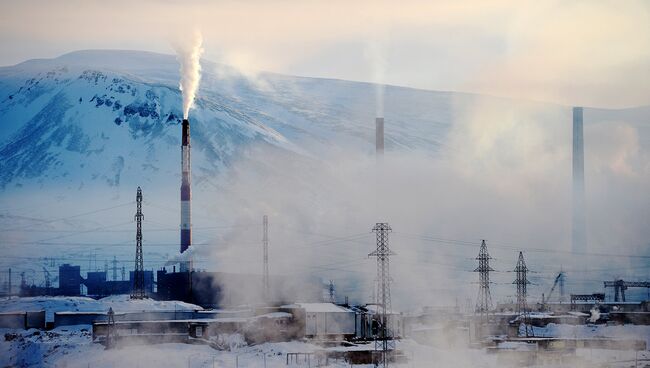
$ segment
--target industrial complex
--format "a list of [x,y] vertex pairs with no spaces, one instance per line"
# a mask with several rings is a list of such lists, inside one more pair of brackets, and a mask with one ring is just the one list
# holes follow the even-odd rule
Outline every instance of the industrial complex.
[[[43,311],[28,310],[0,314],[0,327],[45,329],[84,324],[92,325],[93,341],[111,348],[129,345],[173,342],[209,344],[218,349],[217,337],[230,333],[240,333],[248,344],[306,339],[326,344],[341,343],[355,349],[339,351],[323,349],[314,359],[342,359],[353,364],[373,363],[386,365],[407,359],[395,343],[405,337],[424,342],[439,341],[441,328],[445,330],[445,339],[501,353],[502,359],[539,364],[550,361],[573,362],[576,347],[610,347],[626,350],[647,350],[646,341],[545,336],[548,325],[621,324],[650,325],[650,301],[631,302],[625,299],[627,288],[650,288],[650,282],[603,280],[603,288],[614,290],[614,300],[606,300],[604,291],[596,290],[590,294],[578,294],[566,289],[566,272],[559,271],[550,290],[536,304],[528,301],[529,269],[523,252],[518,252],[517,262],[513,265],[515,302],[493,304],[490,288],[491,258],[487,240],[476,244],[478,252],[475,271],[478,275],[478,291],[475,305],[469,311],[458,306],[447,308],[425,308],[416,312],[400,313],[392,310],[389,265],[393,252],[389,246],[390,224],[377,222],[372,230],[376,235],[377,248],[367,255],[377,259],[377,275],[373,301],[360,305],[337,302],[333,296],[334,285],[325,286],[320,279],[270,276],[268,272],[268,217],[263,215],[263,271],[261,275],[203,271],[193,268],[192,244],[190,122],[183,118],[181,157],[180,255],[178,264],[145,271],[142,223],[144,216],[142,200],[145,193],[138,187],[136,195],[136,239],[134,268],[117,280],[118,270],[115,262],[112,269],[89,271],[83,276],[79,265],[60,264],[56,278],[46,272],[46,281],[42,286],[28,285],[23,275],[18,291],[14,293],[10,282],[5,288],[5,295],[34,296],[86,296],[97,299],[115,295],[130,295],[131,299],[147,299],[188,302],[200,309],[117,312],[109,311],[74,311],[56,312],[49,319]],[[584,156],[581,108],[573,108],[573,247],[576,252],[584,251],[586,242],[584,212]],[[384,118],[376,118],[376,152],[378,159],[384,155]],[[514,351],[501,348],[510,344],[535,347]],[[287,363],[300,358],[300,353],[287,354]],[[292,290],[302,290],[300,300],[292,299]],[[55,287],[50,278],[59,280]]]

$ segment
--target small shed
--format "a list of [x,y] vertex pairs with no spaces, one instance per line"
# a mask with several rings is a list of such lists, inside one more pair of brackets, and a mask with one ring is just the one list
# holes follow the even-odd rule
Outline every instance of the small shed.
[[332,303],[297,303],[291,305],[283,306],[282,309],[292,313],[300,329],[304,332],[304,336],[311,337],[325,337],[348,336],[354,336],[356,331],[356,313],[351,310]]

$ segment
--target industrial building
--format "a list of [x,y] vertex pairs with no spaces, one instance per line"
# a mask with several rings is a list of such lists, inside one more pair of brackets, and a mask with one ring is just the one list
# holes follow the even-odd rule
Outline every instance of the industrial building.
[[[123,294],[129,294],[134,286],[134,271],[129,272],[129,280],[107,280],[107,271],[96,271],[88,272],[85,280],[81,274],[81,267],[68,264],[63,264],[59,266],[59,287],[40,287],[33,285],[29,286],[24,283],[21,284],[20,293],[21,296],[55,295],[68,296],[78,296],[82,295],[82,285],[87,289],[85,295],[93,297],[102,297],[110,295]],[[154,291],[154,284],[153,271],[144,271],[145,287],[148,295],[153,295]]]
[[275,304],[300,300],[307,302],[319,302],[322,298],[322,286],[320,280],[316,278],[300,278],[281,276],[273,276],[270,280],[269,295],[265,301],[263,292],[264,284],[262,275],[240,274],[218,272],[196,271],[175,272],[175,267],[170,273],[164,268],[156,272],[157,292],[154,297],[163,300],[176,300],[188,302],[208,308],[249,304],[261,304],[270,303]]
[[355,336],[357,314],[353,310],[330,303],[295,303],[297,304],[281,306],[281,310],[290,312],[299,322],[298,327],[301,334],[308,337],[330,338],[338,338]]

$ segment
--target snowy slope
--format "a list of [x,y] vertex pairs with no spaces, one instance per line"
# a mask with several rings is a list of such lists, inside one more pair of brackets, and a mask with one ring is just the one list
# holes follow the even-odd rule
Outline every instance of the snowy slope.
[[[178,88],[178,64],[174,56],[137,51],[95,50],[73,52],[54,59],[39,59],[0,69],[0,158],[4,164],[0,176],[0,189],[31,187],[49,189],[62,187],[73,191],[98,184],[118,188],[125,183],[131,191],[134,184],[174,182],[171,178],[178,177],[181,97]],[[199,183],[212,178],[252,144],[268,144],[297,157],[319,157],[325,152],[352,148],[361,152],[373,152],[376,86],[367,83],[287,76],[267,73],[249,79],[229,67],[204,60],[201,86],[196,108],[191,112],[194,180]],[[459,93],[428,91],[389,86],[384,91],[387,149],[419,150],[436,154],[444,149],[451,126],[480,99],[498,107],[528,106],[532,103]],[[625,110],[589,110],[590,120],[623,118],[647,122],[650,107]],[[547,120],[567,119],[569,115],[568,107],[544,104],[533,104]],[[643,136],[644,143],[650,135],[646,126]]]
[[[178,174],[180,108],[177,63],[173,56],[128,51],[80,51],[49,60],[32,60],[13,67],[0,68],[0,143],[0,156],[6,164],[0,176],[0,188],[33,184],[49,186],[54,183],[76,189],[97,181],[109,186],[119,186],[120,182],[146,174],[147,181],[154,182],[159,178]],[[194,175],[197,180],[213,175],[230,162],[237,151],[252,143],[261,141],[300,155],[314,154],[333,145],[357,145],[368,150],[372,148],[373,132],[374,90],[372,84],[289,77],[267,74],[262,82],[256,83],[223,66],[206,61],[196,109],[191,112]],[[418,91],[390,87],[386,95],[394,95],[394,103],[403,106],[404,112],[394,123],[395,135],[389,138],[389,145],[435,149],[447,130],[450,118],[441,106],[449,105],[450,94]]]

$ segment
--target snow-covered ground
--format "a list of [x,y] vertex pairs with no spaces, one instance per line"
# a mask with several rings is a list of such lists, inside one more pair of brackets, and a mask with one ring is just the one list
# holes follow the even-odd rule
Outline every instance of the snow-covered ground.
[[85,312],[107,312],[111,306],[116,313],[123,312],[133,312],[167,310],[175,310],[180,311],[185,310],[190,311],[204,309],[199,306],[179,301],[157,301],[152,299],[136,300],[130,300],[129,295],[116,295],[97,300],[85,297],[50,297],[46,296],[32,297],[10,297],[0,298],[0,312],[33,311],[46,310],[46,321],[52,321],[54,312],[72,311]]
[[[307,353],[324,349],[309,343],[297,341],[246,346],[222,351],[213,349],[206,345],[184,344],[163,344],[144,346],[134,346],[110,350],[105,350],[102,345],[91,343],[90,326],[76,326],[72,328],[61,328],[46,332],[36,330],[22,331],[1,330],[3,334],[18,333],[13,340],[0,342],[0,366],[41,367],[97,367],[101,368],[116,367],[155,367],[159,368],[172,367],[286,367],[286,353]],[[479,350],[444,350],[421,345],[406,339],[398,344],[399,348],[406,352],[409,362],[395,365],[406,367],[428,367],[431,362],[437,362],[436,366],[445,367],[494,367],[497,359]],[[350,365],[341,360],[330,360],[328,367],[349,367]],[[301,357],[300,363],[289,364],[295,367],[308,366],[308,362],[303,362]],[[311,366],[316,366],[316,360],[312,357]],[[371,365],[358,365],[354,367],[371,367]]]
[[[143,345],[107,350],[101,345],[91,342],[91,326],[81,325],[57,328],[50,331],[0,329],[0,367],[16,366],[21,367],[149,367],[163,368],[168,367],[286,367],[286,353],[307,353],[325,349],[314,344],[300,341],[261,344],[254,346],[247,346],[233,335],[234,344],[224,344],[225,350],[217,350],[205,345],[176,343],[172,344]],[[398,348],[407,356],[408,362],[393,365],[399,367],[456,367],[460,368],[479,367],[499,367],[498,354],[488,354],[485,350],[448,346],[431,346],[406,339],[398,342]],[[650,351],[637,352],[595,349],[578,349],[577,353],[581,366],[602,365],[616,367],[627,367],[637,359],[643,363],[650,359]],[[579,326],[579,336],[602,336],[628,338],[632,332],[635,337],[650,336],[650,326]],[[549,334],[563,335],[573,326],[557,325],[544,330]],[[345,362],[330,360],[328,367],[350,367]],[[334,347],[329,350],[358,350],[358,347]],[[307,362],[289,364],[295,367],[308,366]],[[316,366],[314,357],[310,366]],[[371,367],[361,365],[357,367]]]
[[[58,329],[48,332],[33,330],[19,332],[12,342],[0,341],[0,366],[39,367],[97,367],[101,368],[118,367],[154,367],[158,368],[175,367],[270,367],[286,367],[286,353],[307,353],[323,349],[307,342],[268,343],[255,346],[246,346],[222,351],[213,349],[206,345],[184,344],[163,344],[144,346],[133,346],[110,350],[105,350],[102,345],[92,343],[88,326],[77,326],[73,328]],[[487,354],[484,350],[460,348],[439,348],[422,345],[409,340],[403,340],[397,345],[408,357],[408,362],[392,365],[399,367],[456,367],[460,368],[479,367],[498,367],[497,354]],[[643,362],[650,357],[649,352],[617,351],[593,349],[582,349],[577,353],[585,367],[599,363],[614,367],[626,367],[636,358]],[[330,360],[328,367],[350,367],[346,362]],[[294,367],[306,367],[310,364],[302,362],[289,364]],[[368,368],[372,365],[359,365],[354,367]],[[312,357],[311,366],[316,366],[316,361]],[[14,332],[3,330],[2,334]]]

